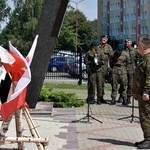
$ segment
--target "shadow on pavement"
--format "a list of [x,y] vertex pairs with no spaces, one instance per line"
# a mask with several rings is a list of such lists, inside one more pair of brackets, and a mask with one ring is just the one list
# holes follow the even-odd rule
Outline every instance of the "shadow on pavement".
[[127,141],[123,141],[114,139],[99,139],[91,138],[87,138],[90,140],[96,140],[101,142],[110,143],[116,145],[122,145],[127,146],[136,147],[133,145],[135,144]]

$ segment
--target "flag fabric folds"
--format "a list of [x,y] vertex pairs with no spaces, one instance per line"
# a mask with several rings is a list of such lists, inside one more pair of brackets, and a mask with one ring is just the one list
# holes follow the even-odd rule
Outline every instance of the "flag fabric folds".
[[[1,109],[1,115],[3,119],[4,119],[10,116],[11,115],[18,109],[25,104],[26,99],[26,95],[27,87],[31,80],[31,78],[30,65],[33,58],[34,52],[36,47],[38,36],[39,35],[37,35],[27,56],[26,59],[25,59],[19,51],[9,42],[9,50],[8,51],[1,47],[0,48],[0,54],[1,62],[5,69],[7,73],[9,73],[11,77],[12,82],[6,102],[2,104]],[[1,50],[2,48],[2,52],[1,54]],[[4,59],[5,58],[7,59]]]

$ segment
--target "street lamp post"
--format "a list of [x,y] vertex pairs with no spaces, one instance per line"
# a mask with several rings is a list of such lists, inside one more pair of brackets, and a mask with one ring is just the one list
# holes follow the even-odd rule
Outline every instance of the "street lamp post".
[[83,1],[85,0],[81,0],[77,2],[73,1],[69,1],[75,3],[76,5],[76,43],[75,52],[77,52],[78,46],[77,48],[78,44],[78,4]]

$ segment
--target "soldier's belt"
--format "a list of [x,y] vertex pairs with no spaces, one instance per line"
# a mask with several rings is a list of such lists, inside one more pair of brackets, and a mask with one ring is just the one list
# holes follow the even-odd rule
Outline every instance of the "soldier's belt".
[[122,66],[120,64],[116,64],[113,66],[120,67]]

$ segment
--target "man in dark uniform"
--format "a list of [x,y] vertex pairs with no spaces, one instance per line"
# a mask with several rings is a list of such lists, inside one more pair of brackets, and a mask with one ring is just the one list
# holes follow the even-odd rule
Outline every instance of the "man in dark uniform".
[[127,65],[129,60],[128,59],[127,53],[124,51],[125,47],[124,44],[118,44],[116,48],[116,52],[115,50],[113,54],[111,57],[110,62],[112,70],[112,92],[111,94],[112,100],[110,104],[113,105],[117,104],[116,103],[116,100],[118,88],[119,83],[121,88],[122,89],[120,94],[122,95],[122,99],[123,99],[122,105],[127,105],[127,96],[126,92],[127,84]]
[[[133,94],[132,95],[133,80],[133,74],[135,69],[137,65],[137,63],[141,57],[141,56],[138,51],[138,50],[132,47],[132,39],[130,38],[126,38],[125,41],[126,48],[125,51],[126,51],[129,58],[129,62],[127,66],[127,103],[130,104],[131,102],[131,98]],[[119,102],[121,102],[122,95],[120,94],[118,101]],[[122,89],[121,88],[120,86],[119,93],[120,93]]]
[[135,100],[138,100],[139,106],[139,115],[141,127],[143,132],[144,140],[139,142],[136,142],[135,145],[136,147],[137,145],[138,149],[150,149],[150,39],[148,38],[140,38],[139,41],[138,45],[138,49],[143,58],[142,62],[139,64],[134,73],[133,88],[133,96]]
[[103,101],[104,92],[104,88],[105,80],[108,70],[109,66],[110,68],[109,61],[110,56],[113,52],[113,50],[111,46],[107,43],[108,41],[108,35],[102,35],[101,38],[101,43],[99,49],[100,47],[100,50],[102,58],[101,58],[104,63],[105,64],[101,66],[101,82],[102,80],[101,85],[101,87],[103,91],[103,94],[101,94],[101,98]]
[[101,99],[99,93],[100,95],[101,86],[100,88],[101,78],[101,69],[100,69],[103,64],[104,63],[100,60],[101,56],[100,58],[100,53],[99,49],[100,41],[96,39],[91,42],[90,49],[87,53],[85,57],[84,62],[86,64],[88,71],[88,96],[87,100],[90,104],[94,104],[95,102],[95,88],[97,85],[97,104],[105,103],[107,102]]

